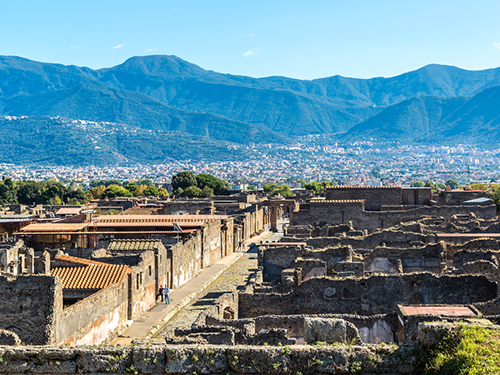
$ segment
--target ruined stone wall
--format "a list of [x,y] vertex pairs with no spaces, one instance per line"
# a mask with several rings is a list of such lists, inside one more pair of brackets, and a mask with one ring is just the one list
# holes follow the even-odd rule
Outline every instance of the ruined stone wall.
[[63,299],[62,296],[62,284],[60,278],[45,276],[32,275],[26,276],[9,277],[0,276],[0,328],[13,332],[18,335],[21,341],[26,344],[39,345],[56,344],[56,329],[58,322],[58,315],[62,308]]
[[61,312],[57,323],[56,338],[56,344],[71,343],[79,345],[92,345],[101,343],[105,341],[112,335],[122,330],[126,327],[127,315],[127,298],[128,280],[126,277],[120,285],[116,284],[101,290],[78,302],[66,308]]
[[401,187],[366,187],[344,186],[334,187],[326,188],[326,200],[365,200],[365,206],[366,210],[379,210],[382,205],[402,205],[402,200]]
[[385,345],[354,345],[349,347],[345,345],[327,346],[241,346],[195,345],[147,345],[130,347],[122,347],[116,346],[92,348],[86,347],[47,347],[42,349],[30,347],[0,347],[0,356],[3,360],[0,371],[13,375],[29,373],[72,374],[160,374],[165,373],[174,375],[187,374],[298,374],[329,374],[333,373],[380,374],[396,375],[411,374],[415,366],[414,346],[393,347]]
[[302,238],[286,237],[281,238],[283,242],[306,242],[307,246],[317,249],[328,247],[345,246],[352,246],[354,250],[359,250],[363,249],[368,250],[374,249],[375,247],[384,245],[392,247],[409,247],[413,244],[418,244],[427,243],[429,240],[429,236],[418,233],[401,231],[390,229],[372,233],[367,236],[359,237],[343,237],[339,236],[331,237],[315,237],[307,239]]
[[205,226],[202,231],[203,239],[202,268],[206,268],[210,266],[222,258],[221,229],[221,223],[218,219],[217,221],[212,222]]
[[[309,259],[318,259],[324,261],[326,265],[327,271],[333,271],[338,262],[345,261],[351,261],[353,252],[351,247],[347,246],[315,250],[307,249],[297,246],[272,246],[261,250],[259,256],[260,265],[263,267],[263,277],[265,282],[273,282],[281,276],[281,272],[285,269],[291,269],[295,268],[295,263],[298,258]],[[304,272],[303,277],[307,276]]]
[[356,312],[363,315],[386,314],[395,313],[397,304],[467,304],[491,300],[497,296],[497,283],[490,281],[484,276],[438,276],[427,273],[415,273],[410,274],[383,276],[373,275],[367,278],[347,278],[343,279],[321,278],[313,278],[304,282],[294,291],[288,294],[268,293],[241,293],[239,297],[239,312],[241,318],[257,317],[263,315],[312,314],[335,313],[343,314]]
[[364,211],[362,202],[343,202],[321,201],[310,201],[310,210],[304,210],[294,213],[294,224],[299,225],[318,224],[322,223],[332,225],[346,224],[352,221],[355,229],[360,230],[367,230],[371,231],[379,229],[389,228],[404,222],[413,221],[418,220],[425,216],[441,216],[448,219],[457,214],[468,214],[472,212],[478,217],[484,219],[491,219],[496,217],[496,209],[495,205],[482,206],[478,205],[446,206],[425,206],[403,211]]
[[172,285],[173,289],[177,288],[190,280],[200,272],[202,268],[202,236],[200,230],[194,235],[183,242],[182,241],[170,247],[169,252],[171,255],[171,263]]

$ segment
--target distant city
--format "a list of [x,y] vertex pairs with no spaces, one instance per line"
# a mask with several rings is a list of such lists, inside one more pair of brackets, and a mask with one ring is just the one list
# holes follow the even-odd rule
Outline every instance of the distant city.
[[86,188],[92,180],[107,179],[117,179],[121,181],[132,181],[144,178],[152,179],[157,184],[169,184],[172,175],[184,170],[200,173],[207,173],[236,184],[251,184],[260,189],[266,183],[286,183],[292,187],[300,187],[299,178],[308,181],[335,181],[341,185],[398,186],[410,185],[417,180],[439,182],[444,182],[451,178],[455,179],[462,185],[475,182],[496,182],[500,180],[500,150],[486,150],[467,145],[447,146],[409,145],[390,145],[374,142],[352,142],[343,144],[334,142],[324,146],[325,140],[318,136],[309,136],[293,144],[256,144],[231,146],[247,149],[252,156],[245,160],[203,162],[190,160],[174,161],[164,164],[96,167],[98,166],[31,166],[1,163],[0,168],[0,178],[11,178],[15,180],[43,180],[54,179],[66,183],[75,182]]

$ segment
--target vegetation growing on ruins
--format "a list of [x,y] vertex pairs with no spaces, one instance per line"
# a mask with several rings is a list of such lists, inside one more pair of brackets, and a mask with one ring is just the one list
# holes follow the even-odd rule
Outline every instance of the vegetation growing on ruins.
[[493,374],[500,374],[500,333],[498,330],[490,329],[484,327],[460,325],[454,333],[446,335],[440,340],[438,344],[430,348],[420,348],[418,354],[418,363],[415,373],[429,375],[453,375],[460,374],[464,375]]

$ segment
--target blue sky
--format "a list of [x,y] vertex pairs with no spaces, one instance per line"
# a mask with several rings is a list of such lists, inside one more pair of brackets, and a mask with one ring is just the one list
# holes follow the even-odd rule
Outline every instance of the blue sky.
[[482,0],[471,1],[453,0],[416,1],[396,0],[318,0],[308,1],[282,0],[76,0],[0,0],[0,54],[20,56],[34,60],[100,68],[118,65],[131,56],[154,54],[176,55],[203,68],[220,72],[258,77],[278,75],[304,79],[310,79],[336,75],[364,78],[379,76],[393,76],[433,63],[453,65],[466,69],[477,70],[500,66],[500,0]]

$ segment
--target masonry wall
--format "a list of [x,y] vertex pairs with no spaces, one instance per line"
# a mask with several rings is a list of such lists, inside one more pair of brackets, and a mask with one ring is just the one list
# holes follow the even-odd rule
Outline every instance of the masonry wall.
[[202,268],[202,236],[200,230],[190,238],[182,243],[182,241],[172,246],[168,251],[170,253],[171,261],[172,287],[174,289],[184,284],[198,274]]
[[310,210],[304,210],[294,213],[294,224],[299,225],[318,224],[322,223],[330,225],[335,225],[353,223],[354,229],[371,231],[395,226],[403,222],[418,220],[425,216],[441,216],[450,219],[453,215],[474,213],[478,218],[489,219],[496,217],[496,209],[495,205],[482,206],[476,205],[448,206],[424,206],[404,211],[364,211],[362,202],[348,202],[310,201]]
[[382,205],[402,205],[402,200],[401,187],[365,187],[341,186],[337,187],[326,188],[326,200],[356,200],[365,199],[365,206],[366,210],[379,210]]
[[115,284],[109,287],[99,291],[80,301],[68,307],[61,312],[57,325],[56,344],[69,343],[80,345],[92,345],[104,342],[112,334],[120,331],[126,327],[127,315],[127,293],[128,283],[126,277],[121,285]]
[[222,258],[223,254],[222,252],[221,237],[221,222],[217,220],[203,227],[202,231],[203,241],[202,264],[202,268],[206,268],[210,266]]
[[26,344],[39,345],[56,344],[56,329],[58,318],[58,311],[62,310],[62,284],[60,279],[48,276],[29,275],[31,276],[24,276],[10,277],[0,276],[0,328],[16,333],[22,342]]
[[115,347],[93,348],[71,347],[67,348],[57,347],[40,348],[26,347],[0,347],[0,355],[3,360],[0,371],[13,375],[29,373],[72,374],[82,373],[87,374],[128,374],[136,372],[140,374],[160,374],[165,373],[174,375],[187,374],[283,374],[330,374],[334,373],[379,374],[412,374],[415,364],[414,346],[393,347],[386,345],[347,346],[343,345],[331,346],[240,346],[192,345],[139,345],[132,347]]
[[241,293],[239,297],[239,317],[244,318],[265,315],[312,314],[333,313],[345,314],[355,312],[363,315],[386,314],[395,313],[398,304],[466,304],[488,301],[497,297],[497,283],[490,281],[484,276],[438,276],[428,273],[414,273],[410,274],[384,276],[376,275],[366,278],[347,278],[343,279],[321,278],[313,278],[303,282],[296,290],[289,294],[267,293]]

